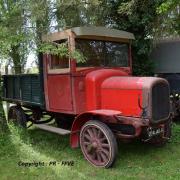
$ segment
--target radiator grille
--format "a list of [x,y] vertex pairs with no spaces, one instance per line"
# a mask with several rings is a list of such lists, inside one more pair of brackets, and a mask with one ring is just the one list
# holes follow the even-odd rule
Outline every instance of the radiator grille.
[[152,117],[153,121],[159,121],[159,120],[167,118],[169,115],[170,108],[169,93],[169,88],[167,84],[165,83],[158,83],[154,85],[152,89]]

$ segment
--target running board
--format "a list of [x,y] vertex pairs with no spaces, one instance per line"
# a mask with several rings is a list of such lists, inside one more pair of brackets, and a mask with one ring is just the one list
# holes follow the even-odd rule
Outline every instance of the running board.
[[35,126],[43,130],[44,130],[58,134],[62,135],[66,135],[71,133],[71,131],[65,129],[54,127],[49,125],[41,124],[34,124]]

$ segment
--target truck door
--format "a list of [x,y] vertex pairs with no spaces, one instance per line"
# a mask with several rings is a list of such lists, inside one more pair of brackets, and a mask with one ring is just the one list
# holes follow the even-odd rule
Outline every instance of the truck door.
[[45,94],[46,104],[47,110],[57,112],[71,112],[73,111],[72,98],[71,83],[71,79],[69,63],[70,60],[64,57],[64,58],[58,56],[52,55],[48,55],[46,61],[46,86]]

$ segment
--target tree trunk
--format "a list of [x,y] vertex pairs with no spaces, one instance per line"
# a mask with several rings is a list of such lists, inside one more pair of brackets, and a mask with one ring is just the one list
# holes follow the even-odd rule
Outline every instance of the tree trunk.
[[2,81],[1,76],[1,71],[0,73],[0,131],[6,128],[4,127],[7,127],[7,123],[4,112],[3,107],[1,96],[2,94],[2,83],[1,79]]
[[22,72],[23,66],[21,62],[21,57],[19,53],[19,45],[15,45],[17,46],[12,46],[11,48],[10,57],[12,58],[14,67],[14,73],[17,74],[21,74]]

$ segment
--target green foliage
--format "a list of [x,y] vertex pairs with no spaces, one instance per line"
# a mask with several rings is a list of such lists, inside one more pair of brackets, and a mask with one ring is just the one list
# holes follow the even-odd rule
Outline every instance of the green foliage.
[[167,11],[171,10],[180,5],[180,4],[179,0],[165,0],[157,9],[157,11],[159,14],[169,12]]
[[86,62],[86,57],[84,57],[84,55],[78,50],[73,50],[72,52],[68,49],[67,44],[67,43],[56,44],[50,43],[43,43],[41,44],[40,44],[39,48],[39,52],[42,52],[43,53],[55,55],[61,57],[65,57],[69,59],[69,58],[74,59],[75,59],[77,63],[82,63]]
[[[22,72],[27,60],[28,54],[33,51],[35,52],[41,42],[41,38],[42,34],[77,26],[107,26],[129,31],[135,34],[136,39],[133,44],[134,54],[134,61],[133,65],[135,74],[150,75],[153,71],[152,64],[148,58],[149,51],[151,50],[151,42],[146,39],[161,37],[167,37],[180,34],[180,25],[179,0],[110,0],[112,1],[104,0],[89,0],[85,1],[81,0],[70,0],[66,1],[62,0],[53,1],[49,0],[38,0],[40,1],[32,0],[28,1],[20,0],[18,1],[10,0],[0,1],[0,56],[1,60],[5,61],[12,65],[16,72],[17,73]],[[83,61],[81,53],[73,52],[70,56],[75,56],[79,63]],[[56,54],[63,49],[56,48],[60,50],[54,50]],[[143,68],[141,73],[139,69]]]
[[144,75],[142,76],[152,75],[154,70],[152,61],[149,58],[149,54],[151,50],[152,44],[152,37],[154,21],[156,20],[157,16],[157,7],[161,4],[160,0],[156,1],[148,0],[141,1],[143,0],[131,0],[125,1],[123,0],[113,1],[112,6],[111,15],[113,19],[114,23],[113,27],[134,33],[135,37],[135,41],[132,42],[133,48],[132,46],[133,53],[132,51],[133,59],[133,73],[136,75]]
[[77,49],[73,51],[72,52],[70,56],[71,58],[76,60],[77,63],[84,63],[88,60],[87,59],[83,54],[82,52],[81,52]]
[[61,30],[67,28],[69,28],[79,26],[88,26],[92,25],[99,26],[105,26],[107,23],[107,17],[109,13],[110,8],[109,3],[110,5],[109,1],[105,0],[93,0],[89,1],[77,0],[71,0],[67,1],[61,0],[57,0],[57,4],[56,2],[55,7],[57,9],[55,13],[57,20],[58,25],[58,29]]
[[60,44],[54,45],[51,43],[42,43],[39,48],[39,51],[43,53],[51,54],[56,55],[60,57],[67,56],[69,54],[68,50],[67,45],[66,43],[62,43]]
[[0,58],[4,60],[5,61],[9,61],[8,64],[12,64],[16,72],[16,73],[20,73],[24,66],[27,60],[28,53],[28,42],[30,38],[30,34],[28,33],[27,32],[25,25],[26,25],[26,21],[24,18],[24,13],[23,8],[22,1],[15,1],[10,0],[6,1],[0,1],[0,15],[1,13],[0,20]]
[[180,1],[178,0],[166,0],[157,8],[158,18],[158,22],[156,26],[157,32],[158,32],[158,36],[165,37],[167,37],[180,36]]

